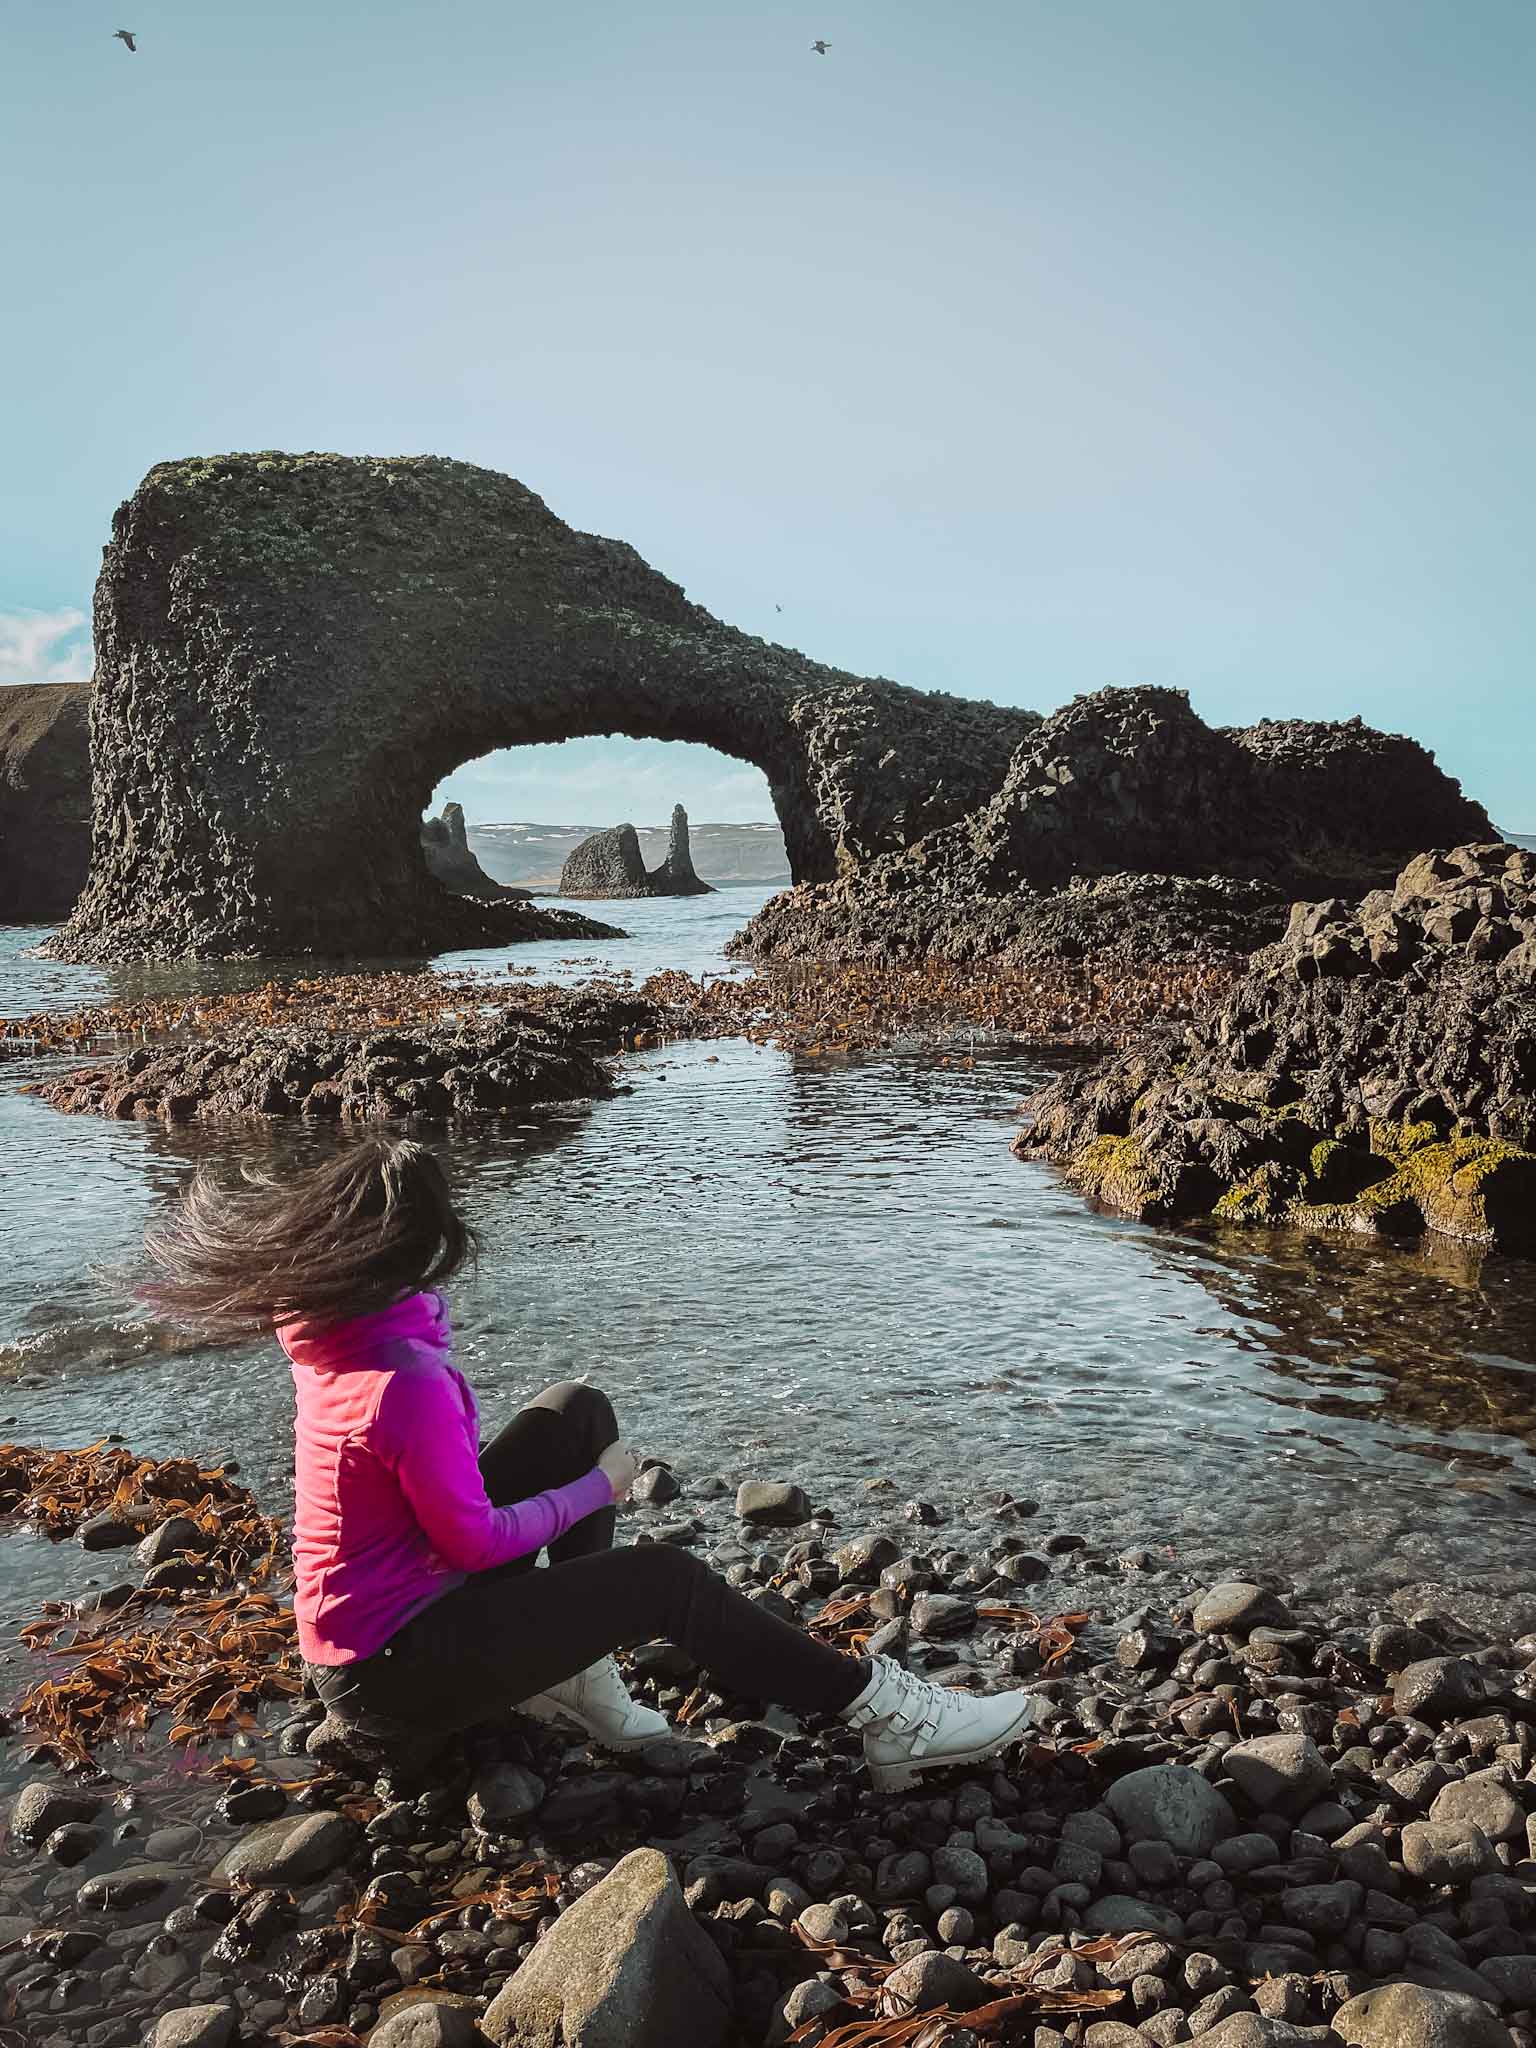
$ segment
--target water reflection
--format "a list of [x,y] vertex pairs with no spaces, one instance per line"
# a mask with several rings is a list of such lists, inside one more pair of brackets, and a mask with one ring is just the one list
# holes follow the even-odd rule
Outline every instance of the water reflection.
[[1272,1373],[1310,1389],[1306,1394],[1268,1396],[1278,1405],[1355,1424],[1368,1420],[1435,1434],[1431,1443],[1387,1431],[1376,1439],[1385,1450],[1496,1471],[1514,1471],[1536,1447],[1536,1270],[1531,1263],[1435,1239],[1414,1250],[1279,1231],[1262,1235],[1220,1227],[1158,1239],[1159,1253],[1174,1269],[1191,1274],[1249,1328],[1233,1338],[1263,1360]]

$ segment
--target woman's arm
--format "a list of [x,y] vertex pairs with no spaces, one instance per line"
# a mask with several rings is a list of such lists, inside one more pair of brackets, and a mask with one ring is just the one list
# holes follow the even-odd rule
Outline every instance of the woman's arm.
[[486,1494],[457,1385],[445,1371],[395,1373],[386,1388],[378,1409],[378,1445],[435,1552],[453,1569],[480,1572],[542,1548],[586,1515],[611,1504],[615,1496],[608,1477],[597,1467],[578,1480],[502,1509],[492,1505]]

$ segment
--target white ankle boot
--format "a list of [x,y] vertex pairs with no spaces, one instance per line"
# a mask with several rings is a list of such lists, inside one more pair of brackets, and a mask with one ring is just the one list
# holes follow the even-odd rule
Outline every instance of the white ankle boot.
[[865,1757],[874,1786],[881,1791],[902,1791],[917,1783],[921,1773],[980,1760],[1021,1736],[1028,1724],[1033,1696],[1020,1691],[978,1696],[920,1680],[888,1658],[877,1658],[870,1682],[839,1718],[863,1731]]
[[592,1741],[605,1748],[618,1751],[633,1749],[672,1732],[665,1716],[636,1702],[631,1696],[611,1655],[569,1680],[523,1702],[518,1710],[544,1721],[567,1719],[581,1726]]

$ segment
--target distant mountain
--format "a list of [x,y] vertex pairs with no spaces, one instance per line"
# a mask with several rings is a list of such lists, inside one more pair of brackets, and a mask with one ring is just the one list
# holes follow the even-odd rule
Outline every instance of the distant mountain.
[[[576,847],[602,827],[590,824],[560,825],[526,822],[502,822],[468,825],[468,843],[487,873],[503,884],[550,889],[557,887],[565,860]],[[711,883],[790,883],[790,870],[782,833],[778,823],[689,823],[693,864],[700,878]],[[637,826],[640,849],[647,868],[658,867],[667,855],[667,826]]]

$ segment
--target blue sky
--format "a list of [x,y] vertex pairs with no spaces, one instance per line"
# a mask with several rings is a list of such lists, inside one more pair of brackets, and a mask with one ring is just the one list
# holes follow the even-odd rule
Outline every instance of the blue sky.
[[[275,0],[249,11],[153,0],[110,14],[95,0],[4,0],[0,86],[0,259],[9,315],[0,326],[0,680],[85,672],[82,620],[112,508],[155,459],[240,446],[447,453],[515,473],[576,525],[625,538],[721,617],[853,670],[1046,708],[1108,681],[1180,684],[1211,719],[1360,715],[1424,739],[1507,828],[1536,830],[1536,698],[1530,582],[1536,289],[1531,244],[1536,8],[1516,0],[1099,0],[736,6]],[[462,770],[449,789],[482,817],[660,818],[676,794],[700,817],[762,816],[767,797],[756,773],[711,756],[594,742]]]

